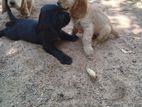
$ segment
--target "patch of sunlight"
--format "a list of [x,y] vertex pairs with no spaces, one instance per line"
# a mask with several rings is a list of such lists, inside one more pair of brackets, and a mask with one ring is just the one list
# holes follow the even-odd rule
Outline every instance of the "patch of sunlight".
[[139,2],[133,5],[137,8],[138,8],[142,9],[142,2]]
[[96,1],[97,0],[89,0],[90,3],[92,3]]
[[9,50],[8,51],[6,55],[11,55],[17,52],[17,49],[13,48],[12,48]]
[[142,33],[142,29],[139,25],[135,24],[134,23],[132,32],[137,35],[137,34]]
[[2,7],[0,5],[0,14],[2,11]]
[[111,0],[107,1],[106,0],[102,0],[101,3],[105,5],[108,5],[114,7],[120,7],[120,4],[123,2],[125,2],[125,0],[119,0],[116,2],[115,0]]
[[116,23],[118,28],[130,28],[131,26],[132,21],[131,21],[129,17],[122,15],[117,15],[115,16],[111,16],[109,17],[112,21],[114,18],[115,22],[113,23]]
[[140,40],[141,38],[136,36],[132,37],[135,39],[133,40]]
[[132,32],[136,35],[140,35],[138,34],[142,33],[142,29],[138,24],[134,23],[132,19],[127,16],[123,15],[117,15],[116,16],[112,16],[108,17],[110,18],[112,23],[115,23],[116,27],[120,29],[131,29],[131,33]]

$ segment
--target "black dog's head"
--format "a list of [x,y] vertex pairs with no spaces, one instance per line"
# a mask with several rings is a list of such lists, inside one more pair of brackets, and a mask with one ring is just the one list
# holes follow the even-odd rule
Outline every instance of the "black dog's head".
[[62,11],[63,12],[58,12],[56,13],[55,24],[57,24],[57,27],[61,28],[66,26],[70,21],[70,18],[69,13]]
[[39,25],[41,25],[40,28],[42,25],[42,29],[45,29],[51,27],[55,29],[61,29],[61,28],[66,26],[70,21],[70,18],[69,13],[65,12],[62,8],[56,5],[48,4],[50,5],[46,5],[43,7],[41,9],[39,20]]

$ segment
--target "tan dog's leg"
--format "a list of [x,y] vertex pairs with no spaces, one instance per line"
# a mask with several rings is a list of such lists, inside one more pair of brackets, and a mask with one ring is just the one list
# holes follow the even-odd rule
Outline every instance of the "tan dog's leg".
[[93,32],[94,34],[93,29],[93,25],[91,24],[87,27],[82,27],[84,28],[83,39],[82,37],[83,48],[85,53],[87,57],[91,57],[92,56],[94,51],[92,47],[92,42]]
[[28,1],[27,0],[28,9],[30,14],[30,16],[33,8],[34,1],[32,0]]
[[78,33],[79,29],[79,24],[80,26],[79,22],[75,21],[77,20],[71,20],[73,21],[73,25],[72,34],[75,35]]
[[104,26],[104,30],[103,28],[99,33],[99,34],[95,40],[93,44],[94,48],[99,42],[103,42],[109,38],[111,31],[111,27],[110,26],[106,26],[105,28]]
[[76,35],[78,32],[78,28],[75,26],[74,26],[72,31],[72,35]]
[[22,15],[26,17],[29,17],[30,15],[29,8],[28,10],[28,5],[26,0],[23,0],[22,6],[21,6],[20,10]]
[[112,28],[111,34],[112,34],[117,38],[119,38],[119,33]]

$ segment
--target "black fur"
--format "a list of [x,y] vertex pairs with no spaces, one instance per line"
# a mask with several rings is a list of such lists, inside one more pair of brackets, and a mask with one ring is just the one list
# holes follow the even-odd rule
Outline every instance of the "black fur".
[[76,36],[70,35],[65,32],[62,30],[61,29],[67,25],[69,23],[70,19],[69,14],[65,12],[64,12],[62,8],[56,5],[46,5],[41,8],[40,16],[38,21],[29,19],[18,19],[14,16],[13,15],[10,9],[7,4],[7,0],[6,1],[6,6],[8,10],[8,14],[11,21],[6,24],[6,28],[0,32],[0,36],[4,36],[9,38],[13,40],[24,40],[32,43],[39,44],[43,45],[43,49],[47,52],[52,55],[56,58],[63,64],[71,64],[72,62],[72,58],[67,55],[60,50],[56,48],[56,41],[60,39],[70,41],[75,41],[79,38]]

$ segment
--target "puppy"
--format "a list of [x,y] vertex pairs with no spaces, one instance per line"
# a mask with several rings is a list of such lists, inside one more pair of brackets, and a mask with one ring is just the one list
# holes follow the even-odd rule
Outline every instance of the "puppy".
[[[15,9],[19,10],[23,17],[29,17],[31,14],[32,10],[34,6],[34,0],[8,0],[8,3],[9,7],[13,8],[17,8]],[[2,0],[2,13],[6,12],[7,10],[5,4],[5,0]]]
[[93,55],[92,38],[95,38],[94,45],[94,47],[100,42],[107,40],[110,34],[114,34],[117,38],[118,37],[118,33],[114,30],[111,23],[109,19],[103,12],[99,7],[98,5],[92,4],[90,3],[86,0],[58,0],[57,4],[65,9],[69,10],[70,13],[74,23],[74,27],[72,33],[75,34],[79,31],[78,30],[83,32],[83,36],[82,40],[84,52],[85,52],[86,56],[91,56]]
[[71,64],[72,62],[72,58],[65,54],[60,50],[56,48],[56,42],[60,39],[70,41],[75,41],[79,38],[77,36],[73,36],[68,34],[62,30],[60,29],[66,26],[70,21],[70,18],[69,13],[63,11],[63,9],[56,5],[47,5],[41,8],[40,16],[39,17],[39,21],[37,21],[29,19],[17,19],[12,13],[6,2],[6,9],[7,7],[9,17],[11,21],[6,24],[6,28],[4,29],[0,32],[0,36],[4,36],[10,39],[15,40],[24,40],[33,43],[42,45],[44,50],[55,57],[56,58],[63,64]]

